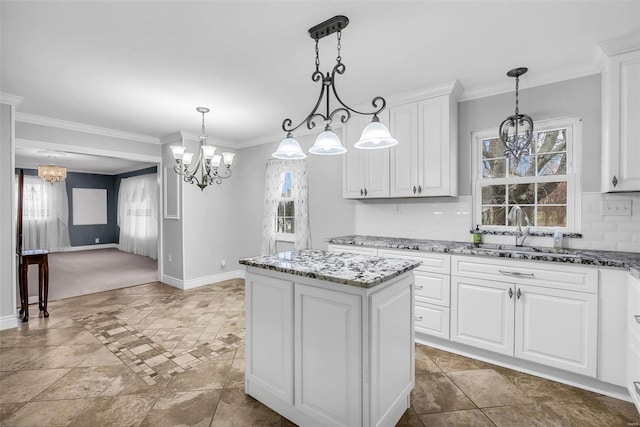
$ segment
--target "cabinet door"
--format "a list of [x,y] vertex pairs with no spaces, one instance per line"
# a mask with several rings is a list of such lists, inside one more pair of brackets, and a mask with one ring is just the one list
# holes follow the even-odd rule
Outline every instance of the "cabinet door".
[[452,276],[451,291],[451,340],[477,347],[513,356],[514,334],[514,296],[515,289],[513,284]]
[[516,293],[515,340],[515,356],[524,359],[589,376],[595,377],[597,368],[597,312],[598,296],[593,294],[522,285],[518,285]]
[[252,383],[265,389],[288,404],[293,404],[293,290],[294,286],[293,282],[247,273],[246,282],[246,380],[248,389]]
[[640,169],[637,165],[640,154],[640,145],[637,141],[640,137],[640,49],[623,54],[614,56],[608,59],[605,70],[602,75],[603,81],[603,174],[602,179],[603,191],[640,191]]
[[392,135],[398,140],[398,144],[390,149],[390,186],[391,184],[390,193],[391,197],[411,197],[418,196],[418,111],[417,102],[390,108],[390,130]]
[[453,196],[457,194],[457,167],[457,130],[453,136],[450,122],[456,118],[451,115],[457,113],[457,109],[450,108],[450,96],[446,95],[425,100],[418,103],[418,172],[418,196]]
[[361,297],[300,284],[296,284],[295,295],[295,405],[297,409],[315,419],[322,419],[322,425],[353,426],[362,425],[361,350]]
[[639,412],[640,412],[640,280],[634,277],[629,274],[629,282],[628,287],[629,295],[627,307],[627,320],[628,324],[627,333],[627,361],[626,384],[629,392]]
[[344,144],[348,152],[344,155],[343,162],[343,198],[361,198],[364,194],[364,180],[366,172],[365,154],[364,150],[354,149],[353,144],[358,141],[365,122],[362,116],[352,116],[351,120],[345,125],[343,134]]

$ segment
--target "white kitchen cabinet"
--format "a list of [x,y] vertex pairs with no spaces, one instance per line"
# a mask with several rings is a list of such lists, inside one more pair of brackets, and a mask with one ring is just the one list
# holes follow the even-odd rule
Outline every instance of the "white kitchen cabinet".
[[635,33],[601,43],[600,47],[607,56],[602,74],[602,191],[607,192],[630,191],[640,191],[640,170],[637,166],[640,155],[640,145],[638,141],[640,134],[640,33]]
[[349,253],[361,255],[365,255],[376,256],[377,254],[377,249],[375,248],[363,246],[353,245],[342,245],[328,244],[328,251]]
[[310,286],[299,284],[295,285],[295,305],[297,309],[295,315],[295,398],[297,409],[311,418],[325,420],[333,425],[354,426],[362,424],[362,393],[360,380],[361,362],[361,304],[359,295],[351,295]]
[[[347,125],[345,125],[344,140],[347,150],[343,162],[343,198],[384,198],[389,197],[389,149],[367,150],[357,149],[352,146],[359,140],[362,130],[371,122],[371,116],[364,116],[354,114]],[[381,112],[378,116],[381,122],[389,127],[389,113],[388,109]]]
[[598,303],[597,286],[597,270],[568,266],[553,266],[537,263],[524,264],[520,261],[502,260],[498,266],[493,259],[453,256],[452,261],[451,323],[451,340],[515,357],[589,376],[595,377],[597,372]]
[[390,131],[400,143],[390,149],[390,197],[401,197],[457,196],[457,99],[452,95],[444,95],[420,101],[390,108]]
[[460,277],[453,276],[452,280],[451,331],[451,340],[503,354],[513,355],[514,347],[514,291],[515,285],[508,283]]
[[628,326],[627,331],[628,342],[627,343],[627,363],[626,384],[629,392],[639,412],[640,412],[640,280],[629,274],[628,292],[627,317]]

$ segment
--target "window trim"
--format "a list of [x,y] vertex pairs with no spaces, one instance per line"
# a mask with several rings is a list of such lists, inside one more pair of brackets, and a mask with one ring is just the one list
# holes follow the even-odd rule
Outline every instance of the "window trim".
[[[275,237],[276,241],[295,242],[295,230],[291,233],[283,233],[277,232],[278,228],[278,220],[279,216],[278,213],[278,209],[276,209],[276,214],[274,219],[276,228],[276,233]],[[294,211],[295,209],[295,199],[292,197],[282,197],[279,199],[278,206],[282,202],[286,202],[291,201],[294,205]],[[294,223],[295,225],[295,220]]]
[[[564,232],[580,233],[581,227],[581,180],[580,167],[582,155],[581,149],[582,143],[582,119],[576,116],[534,121],[534,132],[563,128],[567,129],[567,212],[567,225],[563,227],[532,226],[530,231],[548,232],[558,228]],[[488,182],[481,177],[481,141],[498,137],[497,128],[484,129],[486,130],[471,132],[472,194],[472,221],[471,228],[474,229],[476,224],[482,224],[482,193],[481,188],[482,184]],[[531,182],[530,177],[516,177],[512,178],[496,178],[490,180],[497,184]],[[515,226],[481,225],[484,230],[493,231],[515,231]],[[536,182],[548,180],[555,181],[551,178],[538,177]]]

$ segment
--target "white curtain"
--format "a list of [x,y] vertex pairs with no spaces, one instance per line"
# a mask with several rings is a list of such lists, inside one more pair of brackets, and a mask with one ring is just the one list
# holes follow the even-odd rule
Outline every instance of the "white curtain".
[[37,176],[25,175],[23,189],[23,249],[46,249],[50,251],[59,251],[70,246],[68,223],[68,202],[67,191],[65,182],[54,184],[44,181]]
[[158,218],[158,196],[159,192],[156,173],[121,179],[118,196],[118,224],[120,228],[119,239],[119,250],[149,257],[157,260]]
[[308,207],[308,185],[307,160],[286,160],[272,159],[267,162],[265,186],[264,210],[262,236],[261,255],[276,253],[276,213],[281,197],[286,171],[291,172],[291,195],[294,200],[295,210],[295,234],[294,249],[299,250],[310,248],[310,237]]

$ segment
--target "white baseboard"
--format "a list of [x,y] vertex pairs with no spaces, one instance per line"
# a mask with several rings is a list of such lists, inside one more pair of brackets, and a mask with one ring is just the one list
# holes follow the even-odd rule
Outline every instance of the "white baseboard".
[[97,244],[93,245],[75,246],[68,247],[59,249],[54,252],[63,252],[80,251],[100,249],[113,248],[119,248],[119,245],[116,243],[109,243],[107,244]]
[[167,275],[163,275],[162,282],[180,289],[186,290],[233,279],[244,279],[245,271],[243,270],[234,270],[227,272],[193,279],[185,280],[178,279]]
[[0,317],[0,330],[10,329],[13,328],[17,328],[19,320],[17,315],[13,314],[14,315],[8,315]]

